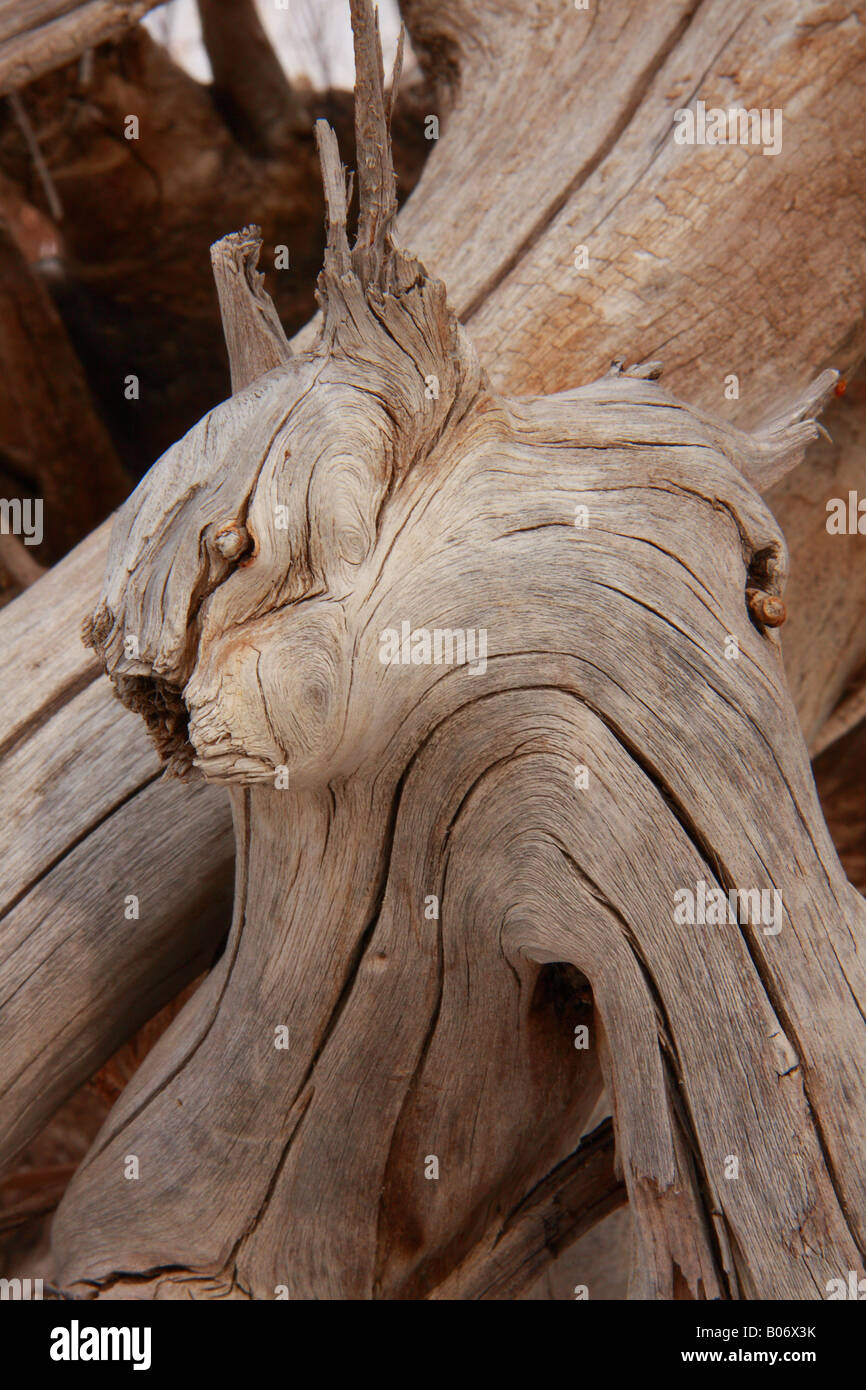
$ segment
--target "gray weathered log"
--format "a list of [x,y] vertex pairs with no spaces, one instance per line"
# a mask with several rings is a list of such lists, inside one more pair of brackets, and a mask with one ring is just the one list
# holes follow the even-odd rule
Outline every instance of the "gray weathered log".
[[232,391],[237,392],[266,372],[287,362],[291,356],[291,350],[271,299],[263,289],[264,276],[256,269],[261,245],[260,233],[257,227],[248,227],[242,232],[222,239],[211,248],[211,257],[223,321],[226,327],[227,347],[230,363]]
[[[730,243],[724,219],[742,228],[741,208],[759,206],[766,226],[779,222],[788,184],[770,177],[774,161],[751,158],[734,193],[718,180],[708,153],[664,151],[642,182],[633,178],[671,114],[665,85],[677,64],[684,70],[699,52],[720,52],[717,68],[731,61],[725,42],[747,58],[754,31],[737,6],[708,5],[647,14],[626,27],[609,6],[591,35],[576,31],[581,15],[556,7],[526,45],[515,41],[521,16],[482,8],[450,25],[456,6],[422,14],[428,30],[437,23],[466,79],[416,201],[403,222],[433,268],[444,270],[457,307],[467,317],[492,379],[503,386],[564,385],[592,375],[625,345],[636,356],[664,355],[669,376],[683,395],[715,408],[760,414],[750,402],[773,401],[780,381],[795,386],[819,363],[816,333],[843,369],[857,357],[855,330],[864,269],[849,253],[847,190],[857,167],[857,150],[849,146],[851,166],[826,158],[834,140],[832,121],[856,87],[855,48],[844,28],[816,31],[804,45],[790,5],[771,7],[780,38],[773,62],[762,61],[761,84],[769,106],[791,72],[795,49],[815,80],[801,114],[792,178],[807,180],[820,170],[822,198],[839,203],[842,215],[826,234],[815,234],[817,208],[800,213],[796,245],[811,247],[821,264],[786,258],[786,283],[777,283],[773,264],[755,265],[753,251],[763,245],[758,226],[749,257],[709,284],[700,283],[702,319],[724,327],[711,335],[696,319],[684,266],[698,279],[687,218],[676,215],[677,199],[696,200],[721,249]],[[76,655],[66,612],[86,607],[95,589],[105,547],[95,543],[87,552],[92,568],[60,611],[52,664],[30,709],[34,719],[64,696],[64,681],[85,680],[86,657]],[[553,146],[548,160],[531,162],[530,177],[545,184],[526,189],[527,168],[504,161],[498,148],[515,140],[512,88],[522,81],[527,100],[516,114],[530,126],[552,94],[560,105],[549,126]],[[486,70],[503,73],[489,101],[503,113],[479,123],[473,32],[484,32],[487,50],[500,58]],[[745,319],[757,281],[775,286],[787,312],[755,334]],[[603,274],[588,279],[573,272],[571,254],[577,231],[587,225],[587,207],[602,239],[591,244]],[[666,271],[654,284],[649,259],[622,257],[623,239],[651,213],[661,222],[638,234]],[[838,652],[820,631],[802,651],[812,673],[830,668]],[[720,384],[732,364],[750,388],[741,407],[725,407]],[[102,698],[99,735],[118,751],[134,747],[126,731],[114,733],[109,703]],[[53,784],[56,812],[63,819],[67,798],[99,793],[95,782],[84,791],[81,783]],[[791,322],[800,303],[812,303],[816,280],[825,287],[824,316]],[[84,1067],[106,1054],[100,1019],[92,1019]],[[38,620],[70,580],[70,569],[40,598],[28,621]],[[585,163],[575,169],[573,130],[578,113],[593,120],[580,145]],[[548,48],[544,94],[527,70],[539,60],[539,45]],[[615,278],[620,267],[638,284],[633,296],[625,297]],[[8,696],[21,730],[22,689],[15,684]],[[838,101],[828,106],[822,83],[831,69]],[[658,309],[651,328],[633,313],[648,303]],[[822,575],[822,591],[832,603],[837,574]],[[130,862],[130,840],[116,838],[118,861]],[[593,320],[584,309],[586,294],[605,309]],[[547,319],[549,337],[540,343],[532,325]],[[610,71],[631,75],[619,88],[610,83]],[[831,62],[836,43],[846,58],[841,70]],[[178,827],[178,837],[192,843],[189,827]],[[484,202],[476,197],[480,181],[486,183]],[[748,151],[715,152],[739,159]],[[620,30],[614,43],[603,26]],[[549,178],[558,169],[558,188]]]
[[[238,862],[233,926],[224,956],[125,1089],[60,1205],[53,1233],[59,1280],[74,1292],[110,1298],[133,1289],[159,1297],[429,1297],[484,1241],[490,1213],[542,1178],[598,1103],[602,1066],[635,1230],[633,1297],[814,1297],[860,1261],[866,1233],[866,1188],[859,1160],[866,1123],[866,905],[847,882],[823,823],[775,634],[788,567],[783,536],[748,478],[771,483],[798,464],[836,377],[828,371],[750,435],[679,403],[658,384],[656,362],[547,397],[496,394],[437,281],[392,241],[394,194],[380,53],[370,0],[353,0],[361,207],[356,245],[346,242],[344,176],[333,139],[320,137],[329,219],[320,334],[312,349],[257,377],[258,350],[226,324],[234,381],[249,383],[164,456],[117,517],[100,599],[86,631],[125,704],[143,715],[165,764],[232,787]],[[532,1010],[548,969],[576,969],[593,987],[592,1046],[568,1052],[574,1016]]]
[[492,1224],[485,1241],[435,1289],[434,1299],[506,1299],[520,1295],[562,1250],[567,1249],[598,1222],[623,1207],[626,1197],[624,1185],[616,1180],[612,1170],[613,1132],[609,1119],[586,1137],[574,1154],[568,1157],[499,1224]]

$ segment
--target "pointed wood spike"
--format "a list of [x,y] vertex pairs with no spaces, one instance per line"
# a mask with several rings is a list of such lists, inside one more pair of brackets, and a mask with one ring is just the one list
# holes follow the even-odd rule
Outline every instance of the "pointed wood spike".
[[403,63],[405,34],[405,26],[401,24],[392,72],[387,112],[387,120],[389,131],[397,98]]
[[385,237],[397,208],[396,187],[384,90],[384,75],[377,13],[370,0],[350,0],[356,70],[355,87],[355,121],[359,201],[359,221],[355,249],[355,263],[364,281],[379,281],[385,260]]
[[347,208],[351,193],[346,181],[346,172],[341,160],[336,134],[324,118],[315,123],[315,132],[322,174],[326,211],[326,225],[325,272],[339,276],[351,269],[350,251],[346,229]]
[[260,229],[252,225],[239,232],[228,235],[212,245],[211,256],[231,374],[232,394],[236,393],[270,370],[286,363],[293,355],[273,302],[264,287],[264,275],[256,269],[262,243]]

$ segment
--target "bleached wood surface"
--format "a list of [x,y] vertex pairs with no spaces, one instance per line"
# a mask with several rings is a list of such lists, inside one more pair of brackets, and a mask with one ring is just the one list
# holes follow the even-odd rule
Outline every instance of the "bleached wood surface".
[[[433,29],[450,40],[464,79],[417,195],[401,219],[401,236],[444,278],[496,388],[558,390],[598,374],[613,356],[665,358],[665,387],[719,414],[729,410],[751,426],[825,363],[847,369],[857,358],[864,266],[852,256],[853,187],[862,167],[851,131],[841,160],[834,125],[857,95],[860,38],[847,21],[811,30],[802,6],[775,4],[756,16],[744,5],[667,6],[663,11],[604,5],[588,32],[578,28],[588,17],[553,4],[525,36],[522,9],[407,6],[415,37]],[[95,601],[105,557],[104,533],[18,600],[0,622],[13,654],[4,700],[12,752],[24,750],[26,771],[12,770],[25,816],[52,854],[41,861],[17,847],[7,862],[7,896],[35,950],[18,988],[17,1053],[2,1052],[14,1072],[46,1041],[37,1028],[48,995],[62,1012],[76,964],[53,951],[41,891],[50,868],[87,845],[98,824],[109,829],[93,878],[94,900],[107,904],[95,922],[93,908],[64,899],[63,929],[75,945],[88,925],[112,922],[109,883],[130,883],[145,848],[127,815],[158,767],[133,720],[121,714],[76,637],[79,616]],[[683,150],[670,140],[671,109],[701,80],[701,94],[727,102],[734,60],[750,104],[779,105],[802,74],[793,148],[774,161],[753,150]],[[166,960],[162,928],[155,920],[136,923],[137,940],[121,939],[100,982],[100,1001],[69,996],[73,1045],[65,1085],[84,1078],[116,1043],[117,1021],[128,1007],[128,977],[144,951],[155,1005]],[[839,621],[786,639],[786,660],[815,729],[832,667],[859,659],[848,616],[862,619],[862,593],[831,566],[821,570],[821,599]],[[216,792],[200,797],[200,821],[187,809],[173,828],[168,798],[193,794],[161,784],[150,789],[169,838],[156,857],[188,861],[205,881],[229,861],[227,813]],[[839,875],[814,803],[788,708],[780,717],[802,804],[832,885]],[[188,923],[188,899],[178,899],[175,881],[142,856],[141,865],[169,921]],[[43,1122],[58,1097],[32,1094],[13,1132],[17,1138]],[[793,473],[773,493],[779,521],[798,503]],[[744,451],[737,462],[759,484],[767,478],[761,453]],[[857,446],[833,464],[846,476],[863,476]],[[65,736],[42,755],[39,732],[56,718]],[[722,385],[729,370],[741,377],[741,400],[726,404]],[[819,194],[790,209],[790,187],[817,183]],[[575,271],[572,249],[580,241],[590,248],[591,273]],[[518,151],[537,146],[539,128],[545,130],[544,158],[524,159]],[[830,890],[848,913],[851,902],[839,884]],[[682,512],[667,522],[679,540],[684,526]],[[828,226],[820,208],[833,205],[840,215]],[[217,911],[209,928],[215,943],[223,927]],[[170,972],[164,982],[166,996],[179,982]],[[711,550],[720,544],[716,532],[702,538]],[[821,286],[821,313],[814,313],[816,283]],[[842,1172],[847,1138],[837,1138]],[[81,719],[73,701],[91,700]],[[57,1069],[50,1043],[44,1066]]]

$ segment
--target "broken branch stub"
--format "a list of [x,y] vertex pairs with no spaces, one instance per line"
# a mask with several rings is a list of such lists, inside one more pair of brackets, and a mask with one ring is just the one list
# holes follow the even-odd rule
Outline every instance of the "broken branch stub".
[[[439,284],[390,240],[386,106],[370,4],[355,4],[360,230],[351,250],[345,232],[345,178],[332,135],[318,130],[328,208],[322,332],[314,348],[254,376],[160,460],[119,515],[91,638],[125,703],[146,713],[168,765],[232,787],[238,855],[234,921],[224,955],[124,1091],[58,1210],[53,1239],[63,1285],[86,1296],[231,1297],[428,1297],[459,1282],[495,1244],[496,1222],[575,1148],[607,1079],[620,1164],[636,1222],[633,1297],[813,1297],[862,1261],[866,1200],[858,1156],[866,1113],[862,901],[846,881],[823,823],[771,622],[787,578],[784,537],[742,470],[751,457],[786,460],[815,429],[801,411],[754,439],[670,398],[651,363],[548,398],[496,396]],[[573,986],[583,975],[592,985],[592,1009]],[[126,1179],[130,1153],[143,1180]]]
[[259,227],[250,226],[215,243],[211,249],[211,258],[230,366],[232,392],[237,393],[266,372],[287,362],[293,354],[271,298],[264,289],[264,277],[257,267],[262,241]]

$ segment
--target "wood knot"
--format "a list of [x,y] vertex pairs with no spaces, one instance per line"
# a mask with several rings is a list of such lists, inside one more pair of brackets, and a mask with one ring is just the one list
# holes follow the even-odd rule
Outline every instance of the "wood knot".
[[762,626],[772,628],[781,626],[785,622],[787,615],[786,605],[781,597],[755,588],[748,588],[746,592],[747,605],[754,620]]
[[232,522],[224,525],[216,532],[214,539],[214,545],[221,555],[228,560],[235,560],[250,548],[250,536],[245,527],[237,523]]

